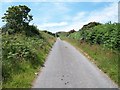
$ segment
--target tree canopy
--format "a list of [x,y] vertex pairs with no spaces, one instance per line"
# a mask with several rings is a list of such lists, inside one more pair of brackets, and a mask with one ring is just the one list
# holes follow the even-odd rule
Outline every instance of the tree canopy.
[[31,15],[29,15],[29,13],[31,10],[31,9],[24,5],[21,5],[17,6],[12,6],[8,8],[8,9],[2,18],[4,23],[5,21],[8,25],[9,23],[9,26],[11,29],[20,30],[23,28],[24,28],[29,25],[29,23],[32,19],[33,21],[33,16]]

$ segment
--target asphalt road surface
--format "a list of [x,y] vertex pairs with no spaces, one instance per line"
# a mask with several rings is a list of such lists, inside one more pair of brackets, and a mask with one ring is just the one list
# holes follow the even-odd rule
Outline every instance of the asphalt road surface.
[[82,54],[73,47],[73,46],[66,42],[61,40],[58,38],[51,51],[45,63],[45,67],[43,67],[43,68],[36,79],[34,83],[32,88],[117,88],[117,87],[110,79],[110,78],[97,68],[95,64],[94,64],[89,60]]

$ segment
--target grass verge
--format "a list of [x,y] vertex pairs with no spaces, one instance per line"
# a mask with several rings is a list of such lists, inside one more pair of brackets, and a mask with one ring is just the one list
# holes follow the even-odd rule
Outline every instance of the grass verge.
[[32,83],[36,76],[35,73],[38,72],[43,65],[47,56],[47,55],[52,47],[55,41],[55,38],[52,36],[46,33],[42,32],[40,32],[40,35],[31,36],[27,36],[21,33],[11,34],[12,35],[7,34],[3,34],[2,37],[2,71],[2,76],[3,82],[2,87],[5,88],[30,88],[32,85]]
[[70,43],[83,53],[83,54],[89,58],[90,61],[91,59],[93,63],[94,62],[98,67],[99,68],[105,73],[116,83],[120,86],[120,82],[119,82],[120,80],[118,80],[118,77],[120,77],[118,74],[119,74],[118,71],[119,70],[118,65],[118,61],[120,58],[120,53],[116,51],[110,50],[106,48],[101,47],[103,46],[97,45],[91,45],[85,42],[80,43],[78,40],[66,38],[63,38],[64,40]]

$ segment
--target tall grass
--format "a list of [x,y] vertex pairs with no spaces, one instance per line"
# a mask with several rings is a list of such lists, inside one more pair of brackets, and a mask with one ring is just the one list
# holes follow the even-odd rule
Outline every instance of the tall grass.
[[2,62],[2,70],[3,84],[3,88],[27,88],[31,87],[33,81],[36,75],[35,76],[36,71],[37,73],[43,65],[45,61],[45,59],[50,50],[52,46],[55,41],[55,38],[52,36],[48,34],[41,32],[40,31],[40,35],[28,36],[27,36],[22,33],[17,33],[9,35],[10,34],[2,34],[2,57],[3,55]]
[[120,58],[120,53],[117,51],[111,50],[107,48],[103,48],[102,46],[95,44],[91,45],[85,42],[80,43],[80,41],[73,39],[65,38],[63,39],[69,42],[73,45],[85,55],[91,60],[105,73],[115,82],[120,86],[120,81],[119,83],[118,77],[120,77],[118,71],[119,70],[118,66],[118,62]]

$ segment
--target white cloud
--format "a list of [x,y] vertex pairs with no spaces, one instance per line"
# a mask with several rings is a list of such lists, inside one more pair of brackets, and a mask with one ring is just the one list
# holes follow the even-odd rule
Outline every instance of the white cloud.
[[[74,17],[70,17],[67,19],[71,19],[68,25],[68,22],[52,23],[47,23],[40,26],[37,27],[41,29],[45,30],[43,29],[49,30],[53,32],[64,31],[68,31],[73,29],[78,30],[84,25],[90,22],[96,21],[97,22],[105,23],[109,21],[116,22],[118,21],[118,4],[116,3],[111,3],[111,4],[100,10],[98,10],[90,12],[81,12],[77,13]],[[60,27],[57,27],[58,26]]]
[[[72,29],[79,30],[83,25],[88,23],[92,21],[95,21],[103,23],[110,21],[115,22],[119,21],[117,20],[118,18],[118,3],[115,2],[111,4],[100,10],[98,10],[90,12],[80,12],[76,14],[76,15],[72,17],[68,15],[64,14],[65,15],[67,15],[63,17],[65,18],[62,22],[54,23],[56,22],[51,23],[50,19],[54,18],[54,13],[57,13],[54,11],[58,11],[57,10],[61,13],[63,14],[65,12],[69,11],[69,8],[66,7],[65,4],[59,3],[53,3],[54,6],[55,4],[55,8],[49,9],[52,11],[48,11],[47,9],[47,13],[44,15],[46,15],[45,17],[38,19],[38,18],[37,16],[34,20],[37,20],[37,18],[39,23],[41,20],[43,23],[39,25],[38,23],[34,23],[38,26],[39,29],[50,30],[53,32],[62,31],[68,31]],[[95,1],[96,1],[96,0],[92,0],[88,2]],[[102,2],[104,0],[97,0]],[[72,1],[75,2],[76,0],[73,1],[74,0],[70,0]],[[10,1],[14,1],[12,0],[7,0]],[[48,1],[46,0],[42,0],[43,1]],[[36,1],[40,1],[40,0],[36,0]],[[108,0],[108,1],[112,1],[112,0]],[[88,1],[86,0],[83,2]],[[118,1],[116,0],[114,0],[114,1]],[[34,0],[30,0],[32,1]],[[54,0],[50,0],[52,1]],[[65,0],[67,1],[69,0]],[[43,12],[45,12],[44,10]],[[70,22],[67,22],[68,21]]]
[[112,4],[103,9],[104,10],[99,11],[95,11],[91,12],[89,18],[88,16],[88,21],[96,21],[103,22],[104,23],[108,21],[117,22],[118,12],[118,4],[116,3],[112,3]]
[[[36,9],[34,9],[34,12],[38,12],[32,16],[35,16],[33,17],[33,21],[34,23],[39,25],[41,23],[45,23],[56,22],[60,22],[64,20],[59,20],[65,17],[63,16],[67,14],[66,13],[70,10],[68,7],[67,8],[65,3],[58,3],[54,2],[56,3],[45,3],[41,4],[43,3],[39,3],[36,5],[40,8]],[[57,20],[59,21],[56,21]]]
[[105,7],[105,8],[98,11],[98,10],[90,12],[80,12],[76,15],[73,17],[71,22],[73,22],[71,24],[64,27],[61,27],[60,29],[54,30],[57,31],[62,31],[60,30],[64,31],[62,30],[67,31],[68,31],[72,29],[79,30],[83,25],[93,21],[104,23],[105,23],[109,21],[116,22],[118,21],[118,4],[117,3],[114,3],[110,4],[111,5]]
[[86,12],[80,12],[78,13],[76,14],[78,15],[75,15],[75,18],[74,16],[72,21],[76,21],[79,20],[84,19]]
[[58,23],[45,23],[41,25],[38,26],[42,28],[49,27],[54,27],[65,26],[69,24],[66,22],[60,22]]

